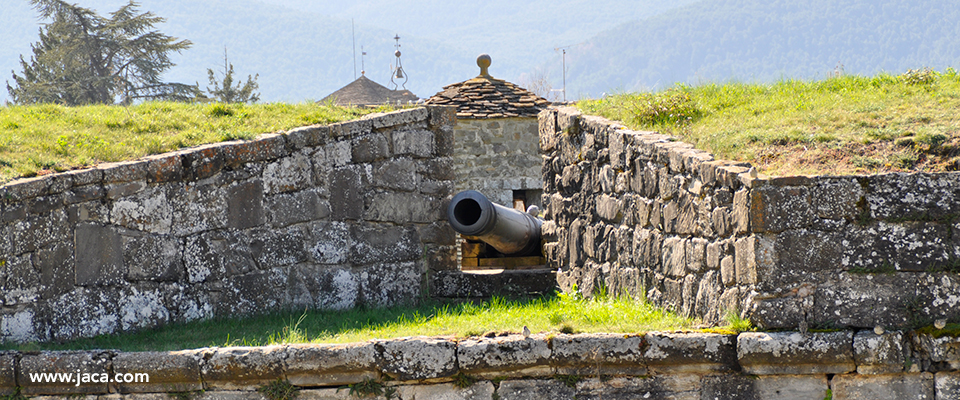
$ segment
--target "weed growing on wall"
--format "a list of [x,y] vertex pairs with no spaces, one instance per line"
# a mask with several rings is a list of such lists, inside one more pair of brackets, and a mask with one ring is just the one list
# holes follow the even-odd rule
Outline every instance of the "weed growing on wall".
[[288,381],[278,378],[278,379],[257,389],[261,393],[270,400],[292,400],[297,397],[299,389],[288,382]]

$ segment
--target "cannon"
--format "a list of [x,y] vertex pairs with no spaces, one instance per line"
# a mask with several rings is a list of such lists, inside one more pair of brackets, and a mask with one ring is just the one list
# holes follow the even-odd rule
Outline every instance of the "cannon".
[[[491,258],[514,257],[520,261],[513,263],[505,263],[515,266],[519,264],[542,264],[541,231],[542,220],[531,214],[493,203],[478,191],[468,190],[456,194],[452,199],[447,210],[448,221],[452,228],[463,236],[467,241],[463,247],[464,267],[467,267],[466,258]],[[471,241],[479,241],[492,247],[500,254],[493,254],[470,246]],[[504,265],[502,261],[487,266]]]

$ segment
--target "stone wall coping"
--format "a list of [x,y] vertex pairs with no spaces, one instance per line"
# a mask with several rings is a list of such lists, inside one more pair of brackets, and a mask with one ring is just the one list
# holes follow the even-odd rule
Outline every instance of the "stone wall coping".
[[[447,383],[461,375],[489,379],[520,378],[549,378],[558,375],[598,376],[637,376],[685,374],[745,373],[755,375],[791,376],[859,373],[867,375],[960,371],[960,355],[956,351],[957,338],[935,339],[931,335],[894,331],[878,335],[870,331],[809,332],[745,332],[738,335],[694,332],[652,332],[633,334],[536,334],[526,337],[516,334],[460,339],[448,337],[410,337],[342,344],[298,344],[257,347],[217,347],[167,352],[123,352],[115,350],[67,351],[0,351],[0,394],[13,393],[18,385],[24,395],[47,395],[123,393],[154,393],[205,390],[254,390],[279,378],[300,387],[327,387],[348,385],[370,379],[389,380],[400,384]],[[30,383],[29,373],[74,371],[92,373],[150,373],[150,384],[59,385]],[[910,353],[913,361],[902,357]]]
[[262,134],[251,140],[237,140],[206,144],[166,153],[146,156],[139,159],[99,164],[93,167],[15,180],[0,186],[0,203],[24,202],[39,197],[64,193],[73,188],[96,184],[116,184],[142,181],[165,182],[183,177],[192,180],[202,179],[214,175],[226,166],[234,166],[249,162],[266,161],[280,158],[304,147],[319,145],[329,139],[346,139],[373,130],[416,123],[426,123],[431,126],[444,124],[446,116],[430,110],[453,109],[448,106],[427,106],[384,113],[368,114],[359,119],[324,125],[311,125]]

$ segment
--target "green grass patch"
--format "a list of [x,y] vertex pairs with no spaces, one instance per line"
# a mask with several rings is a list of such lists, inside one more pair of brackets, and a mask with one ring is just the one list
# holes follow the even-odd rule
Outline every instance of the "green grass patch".
[[738,83],[679,86],[655,93],[625,93],[577,103],[582,112],[621,121],[635,130],[655,130],[672,135],[715,154],[718,158],[751,162],[768,175],[870,173],[890,171],[954,171],[960,169],[960,98],[960,74],[951,69],[941,72],[924,69],[909,71],[901,75],[881,74],[871,77],[843,75],[815,81],[785,80],[771,84],[752,84]]
[[478,303],[441,304],[430,301],[418,306],[377,309],[358,308],[346,311],[324,311],[286,312],[240,319],[216,319],[186,323],[133,333],[106,335],[64,343],[34,344],[3,344],[0,349],[29,350],[53,350],[114,349],[126,351],[165,351],[212,346],[255,346],[285,343],[338,343],[362,341],[377,338],[391,338],[422,335],[464,337],[481,335],[488,332],[521,332],[524,325],[534,332],[603,332],[626,333],[667,330],[692,329],[698,321],[671,314],[644,301],[623,297],[599,296],[587,299],[575,294],[560,294],[555,296],[523,300],[496,298]]
[[150,102],[131,106],[96,105],[76,107],[68,107],[49,104],[25,106],[0,106],[0,185],[16,178],[86,167],[102,162],[122,161],[204,144],[237,139],[251,139],[262,133],[269,133],[307,125],[331,123],[358,118],[363,115],[391,109],[349,108],[310,102],[295,104],[276,103],[251,105],[245,104]]

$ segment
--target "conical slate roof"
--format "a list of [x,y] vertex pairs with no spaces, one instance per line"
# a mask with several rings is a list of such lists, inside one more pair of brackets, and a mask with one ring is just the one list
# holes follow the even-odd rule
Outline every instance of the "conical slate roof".
[[491,77],[487,71],[490,64],[490,57],[484,54],[479,57],[477,62],[481,69],[481,74],[475,78],[462,82],[445,86],[442,91],[429,98],[425,103],[436,105],[453,105],[457,107],[457,117],[469,119],[519,117],[534,117],[551,103],[545,99],[521,87],[509,82]]
[[359,78],[347,85],[324,98],[319,102],[325,102],[332,99],[335,104],[343,106],[358,105],[370,105],[397,104],[398,101],[403,104],[410,102],[416,102],[419,98],[408,90],[391,90],[371,80],[362,74]]

